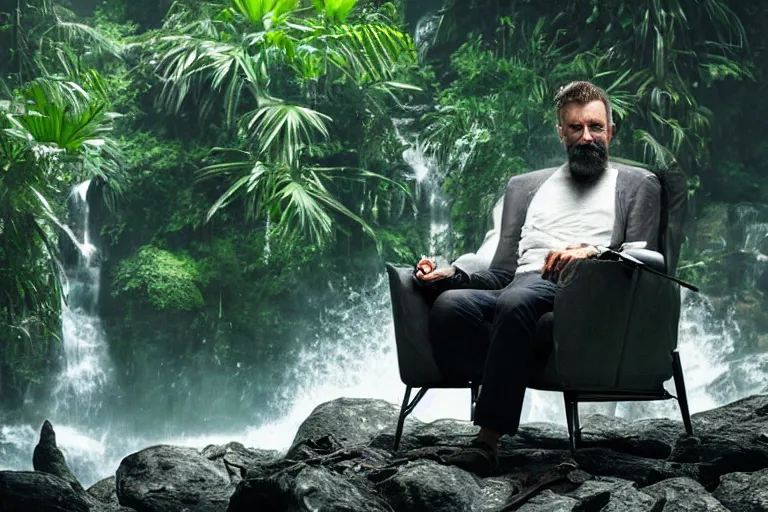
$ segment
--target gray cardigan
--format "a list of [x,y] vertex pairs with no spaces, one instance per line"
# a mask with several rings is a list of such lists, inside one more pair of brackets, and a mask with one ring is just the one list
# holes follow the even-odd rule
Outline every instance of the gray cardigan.
[[[459,271],[451,281],[450,288],[501,289],[508,285],[514,278],[519,255],[518,250],[522,229],[531,200],[540,187],[559,167],[553,167],[515,176],[508,181],[501,209],[495,208],[494,222],[495,228],[487,234],[484,243],[477,252],[461,255],[453,264]],[[609,166],[618,170],[616,186],[616,212],[610,248],[619,251],[631,242],[645,242],[646,249],[659,251],[661,203],[661,184],[655,173],[639,168],[610,161]]]

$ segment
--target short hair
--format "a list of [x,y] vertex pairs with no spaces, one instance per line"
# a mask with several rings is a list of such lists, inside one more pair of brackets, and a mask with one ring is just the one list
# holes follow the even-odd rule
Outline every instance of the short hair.
[[555,96],[554,100],[556,108],[557,123],[561,124],[561,110],[568,104],[572,103],[585,104],[594,101],[599,100],[603,102],[606,109],[608,124],[612,125],[612,111],[609,99],[606,92],[601,88],[587,81],[573,81],[568,84],[560,88]]

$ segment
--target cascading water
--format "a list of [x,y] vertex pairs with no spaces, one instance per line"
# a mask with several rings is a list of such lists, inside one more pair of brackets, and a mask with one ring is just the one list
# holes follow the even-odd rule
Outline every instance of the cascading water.
[[[61,422],[70,423],[93,417],[104,402],[101,395],[108,383],[111,370],[106,339],[98,313],[98,301],[101,272],[97,248],[90,242],[89,221],[89,207],[86,199],[90,182],[86,181],[74,188],[70,198],[70,214],[75,223],[73,242],[78,251],[64,266],[64,276],[65,298],[62,302],[62,342],[64,354],[64,367],[57,379],[54,391],[52,417]],[[83,238],[81,243],[77,237],[78,233]]]
[[[89,482],[91,475],[100,474],[108,454],[104,441],[104,418],[97,416],[104,402],[104,394],[110,380],[111,368],[106,340],[98,314],[98,298],[100,282],[100,268],[97,248],[91,242],[87,196],[90,182],[87,181],[73,188],[69,200],[70,223],[59,225],[71,244],[63,251],[64,257],[61,267],[64,296],[62,300],[62,353],[61,370],[56,379],[46,417],[55,425],[59,445],[76,473],[85,476],[84,482]],[[23,425],[4,425],[0,431],[0,463],[11,469],[30,469],[29,450],[36,444],[39,426]]]
[[449,203],[442,192],[441,187],[444,177],[441,173],[436,158],[426,152],[425,146],[409,128],[414,119],[393,119],[393,124],[398,138],[406,147],[402,155],[404,161],[412,171],[407,177],[415,180],[417,185],[417,199],[423,194],[427,194],[430,222],[430,237],[428,251],[428,256],[435,258],[438,266],[447,263],[442,257],[447,245],[446,237],[449,230]]
[[443,16],[436,13],[428,13],[419,20],[417,24],[414,36],[414,43],[418,51],[419,62],[424,63],[429,49],[434,42]]

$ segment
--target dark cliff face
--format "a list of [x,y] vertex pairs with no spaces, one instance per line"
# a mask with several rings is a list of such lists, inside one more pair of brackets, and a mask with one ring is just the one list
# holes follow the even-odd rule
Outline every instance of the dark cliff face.
[[421,17],[434,12],[442,8],[445,2],[444,0],[404,0],[405,20],[412,34]]

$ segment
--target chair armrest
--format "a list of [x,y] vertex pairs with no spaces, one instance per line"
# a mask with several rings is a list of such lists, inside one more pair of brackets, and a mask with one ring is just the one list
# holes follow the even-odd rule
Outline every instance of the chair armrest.
[[555,296],[553,336],[554,340],[553,355],[562,386],[569,390],[656,391],[672,376],[671,353],[677,346],[678,325],[680,313],[680,294],[679,285],[661,276],[643,270],[639,267],[621,262],[594,260],[580,260],[563,276]]
[[413,281],[413,267],[397,267],[387,262],[386,267],[389,278],[392,311],[399,368],[401,379],[406,385],[417,387],[429,387],[442,384],[443,380],[435,362],[429,336],[429,321],[430,307],[420,291]]
[[666,273],[667,270],[664,256],[660,253],[656,251],[645,249],[634,249],[630,248],[620,252],[623,254],[635,258],[651,268],[660,272]]

